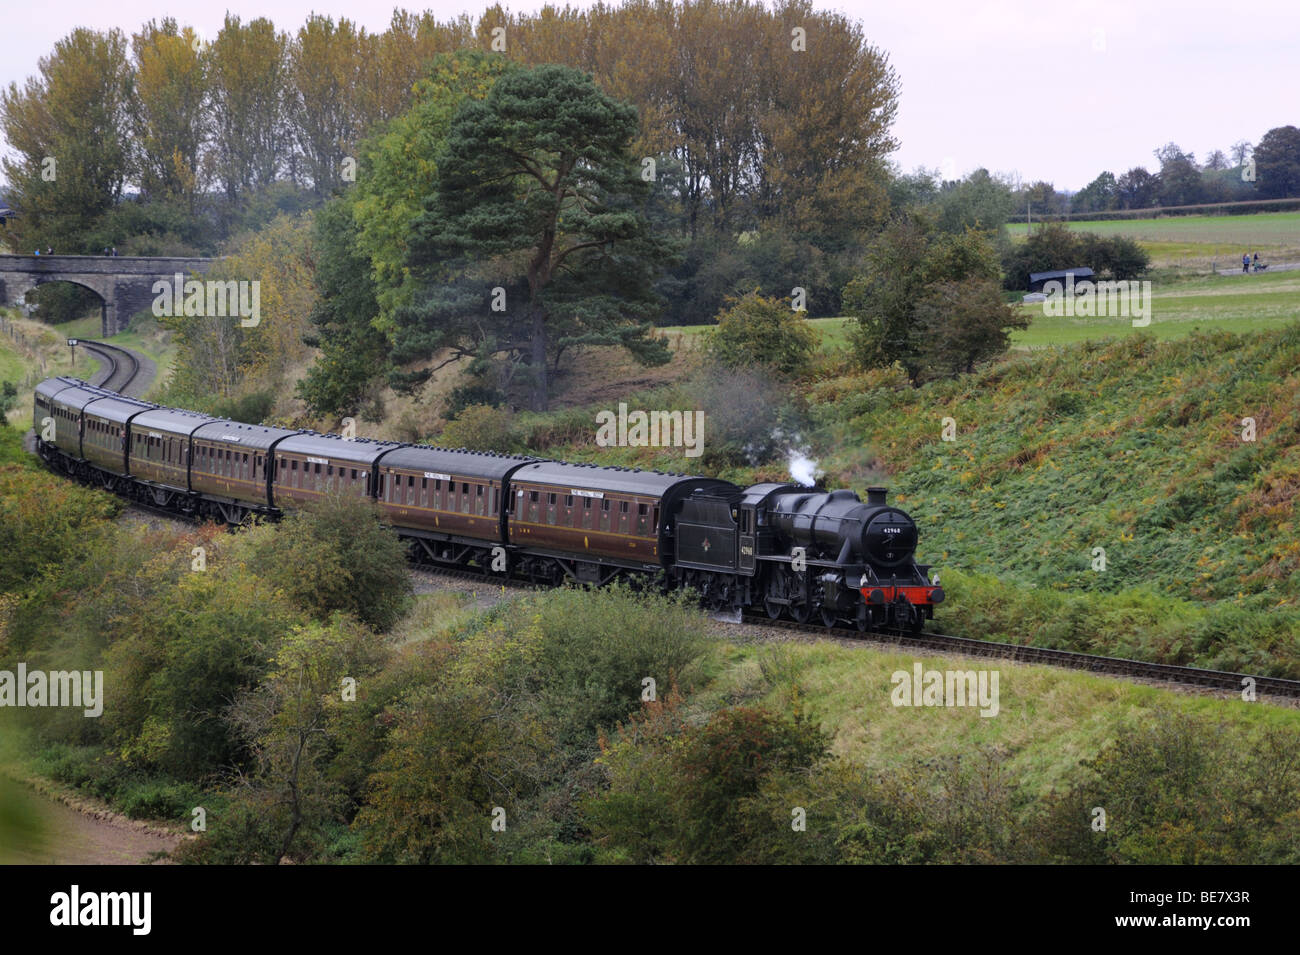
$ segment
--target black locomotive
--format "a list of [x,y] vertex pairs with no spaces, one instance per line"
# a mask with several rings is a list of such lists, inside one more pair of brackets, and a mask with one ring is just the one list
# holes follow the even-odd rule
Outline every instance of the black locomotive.
[[38,453],[53,469],[154,508],[236,524],[253,515],[269,516],[331,493],[371,498],[419,562],[480,569],[484,574],[560,584],[566,580],[600,585],[620,576],[652,581],[664,589],[694,587],[709,608],[734,611],[762,607],[772,619],[785,615],[796,621],[918,631],[943,599],[942,589],[928,579],[929,566],[916,564],[917,526],[905,512],[888,504],[884,488],[870,488],[866,503],[849,490],[827,491],[774,482],[744,488],[713,478],[361,439],[238,423],[128,398],[72,378],[50,378],[37,386],[33,411]]

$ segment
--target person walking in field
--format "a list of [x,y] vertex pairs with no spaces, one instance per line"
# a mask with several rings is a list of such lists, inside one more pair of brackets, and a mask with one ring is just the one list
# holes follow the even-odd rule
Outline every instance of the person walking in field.
[[1248,253],[1243,253],[1242,259],[1243,267],[1243,272],[1249,273],[1250,261],[1250,257]]

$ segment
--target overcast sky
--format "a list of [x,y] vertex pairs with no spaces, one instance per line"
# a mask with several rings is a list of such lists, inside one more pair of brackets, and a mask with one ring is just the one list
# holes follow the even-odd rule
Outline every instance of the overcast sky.
[[[961,176],[978,167],[1054,182],[1058,189],[1078,190],[1106,168],[1118,175],[1134,165],[1156,166],[1152,151],[1171,139],[1200,159],[1241,139],[1255,142],[1274,125],[1300,125],[1300,0],[1254,0],[1235,4],[1221,0],[1095,0],[929,0],[925,2],[843,0],[816,5],[839,11],[861,22],[870,41],[887,52],[901,80],[902,92],[894,134],[902,145],[893,158],[906,170],[922,165]],[[476,17],[485,5],[456,0],[396,4],[358,0],[233,0],[197,3],[192,0],[12,0],[4,13],[2,83],[24,82],[56,40],[78,26],[134,32],[144,21],[169,15],[211,37],[219,29],[225,9],[249,19],[268,15],[281,30],[295,30],[311,11],[350,18],[373,31],[385,30],[394,5],[433,10],[441,20],[465,11]],[[524,1],[508,4],[511,10],[535,10],[544,4]]]

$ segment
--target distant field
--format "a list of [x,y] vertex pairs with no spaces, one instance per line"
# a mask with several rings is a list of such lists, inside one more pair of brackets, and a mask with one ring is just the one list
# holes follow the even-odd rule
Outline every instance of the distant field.
[[[1135,329],[1130,318],[1056,318],[1045,316],[1041,305],[1018,306],[1031,321],[1029,329],[1012,334],[1013,347],[1023,349],[1146,332],[1160,339],[1178,338],[1200,328],[1239,332],[1264,330],[1300,320],[1300,271],[1230,276],[1207,276],[1168,284],[1157,281],[1152,285],[1151,325]],[[841,317],[808,320],[822,335],[823,351],[837,351],[847,347],[850,318]],[[662,329],[675,349],[698,347],[699,335],[710,326],[678,326]]]
[[1300,272],[1282,272],[1269,275],[1211,276],[1165,286],[1156,281],[1152,287],[1151,324],[1143,328],[1135,328],[1129,318],[1087,318],[1049,317],[1043,313],[1043,305],[1020,306],[1031,320],[1030,328],[1013,334],[1013,347],[1031,348],[1145,332],[1162,339],[1178,338],[1198,329],[1237,332],[1260,331],[1300,320]]
[[[1300,261],[1300,211],[1236,216],[1190,216],[1127,221],[1071,222],[1067,226],[1074,231],[1086,231],[1108,236],[1123,235],[1135,238],[1151,253],[1154,265],[1161,267],[1223,267],[1238,263],[1243,252],[1259,252],[1266,261]],[[1024,222],[1007,224],[1008,232],[1013,239],[1023,239],[1028,231]]]

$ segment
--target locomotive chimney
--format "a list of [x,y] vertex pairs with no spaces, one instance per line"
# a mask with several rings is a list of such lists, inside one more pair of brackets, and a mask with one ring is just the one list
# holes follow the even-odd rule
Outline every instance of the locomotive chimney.
[[884,506],[886,502],[887,489],[882,487],[869,487],[867,490],[867,504],[873,506]]

